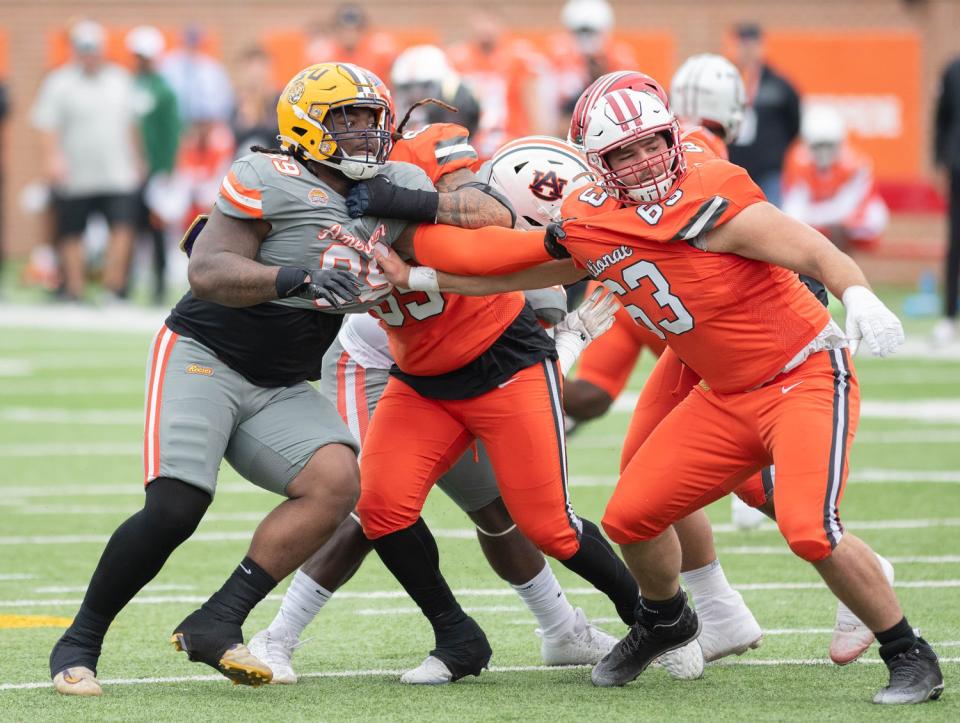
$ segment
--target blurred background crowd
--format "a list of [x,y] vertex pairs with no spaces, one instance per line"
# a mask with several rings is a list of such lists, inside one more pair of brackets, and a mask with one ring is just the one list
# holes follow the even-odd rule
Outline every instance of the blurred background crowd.
[[[161,13],[155,3],[128,3],[122,21],[113,21],[115,4],[53,2],[76,11],[70,18],[35,15],[32,36],[0,19],[0,116],[8,126],[0,144],[2,255],[6,287],[36,286],[63,303],[127,304],[133,291],[161,305],[184,286],[183,261],[175,251],[177,239],[196,213],[209,210],[228,165],[253,145],[274,146],[276,93],[296,71],[311,63],[335,60],[360,64],[390,84],[400,117],[415,100],[434,96],[459,109],[456,114],[434,105],[415,110],[412,125],[448,120],[468,126],[480,155],[488,158],[506,140],[536,132],[566,137],[570,112],[581,91],[600,74],[619,69],[642,69],[666,85],[685,56],[677,48],[724,53],[737,65],[745,83],[747,109],[730,158],[747,169],[773,203],[825,233],[837,245],[867,258],[866,269],[881,281],[922,283],[914,312],[942,315],[933,339],[945,344],[957,336],[957,280],[960,273],[960,61],[943,64],[953,51],[947,34],[931,64],[929,28],[938,15],[960,21],[960,11],[941,0],[852,0],[845,27],[770,26],[753,2],[689,2],[709,21],[713,37],[708,47],[694,47],[666,20],[672,6],[659,3],[598,0],[541,0],[531,4],[536,22],[515,22],[509,10],[461,2],[411,1],[403,24],[385,20],[384,3],[249,3],[200,1],[206,21],[177,0]],[[878,26],[866,24],[851,6],[880,8]],[[36,79],[28,90],[18,74],[18,59],[28,63]],[[275,24],[259,25],[265,13],[274,12]],[[213,5],[224,22],[209,21]],[[915,18],[917,27],[904,27],[901,18]],[[942,301],[932,294],[940,279]]]

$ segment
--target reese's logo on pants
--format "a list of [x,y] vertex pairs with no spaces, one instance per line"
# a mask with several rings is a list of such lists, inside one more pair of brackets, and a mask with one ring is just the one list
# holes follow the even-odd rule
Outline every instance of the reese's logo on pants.
[[188,374],[195,374],[207,376],[212,376],[214,372],[213,368],[199,365],[200,364],[192,363],[185,369]]

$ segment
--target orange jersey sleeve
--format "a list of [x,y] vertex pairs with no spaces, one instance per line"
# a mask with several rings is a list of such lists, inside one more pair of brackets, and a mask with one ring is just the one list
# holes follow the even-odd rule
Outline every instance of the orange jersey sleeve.
[[517,230],[498,227],[486,227],[473,230],[444,225],[421,224],[415,232],[413,240],[414,256],[420,264],[433,267],[453,274],[472,276],[499,275],[511,273],[554,260],[544,249],[542,232]]
[[632,317],[672,348],[709,386],[721,392],[738,392],[753,388],[776,376],[830,321],[829,314],[805,288],[795,273],[780,267],[731,254],[711,253],[704,249],[702,234],[730,220],[744,208],[765,198],[742,169],[720,159],[693,166],[663,203],[631,206],[565,224],[567,248],[576,261],[615,293]]
[[401,139],[396,142],[390,154],[390,160],[407,162],[422,168],[434,183],[444,175],[463,168],[472,169],[479,159],[477,152],[471,144],[467,129],[456,124],[439,123],[426,126],[420,130],[404,133]]
[[724,141],[714,133],[701,126],[695,126],[684,130],[681,139],[684,144],[684,149],[688,164],[695,164],[714,159],[728,160],[729,156],[727,147]]

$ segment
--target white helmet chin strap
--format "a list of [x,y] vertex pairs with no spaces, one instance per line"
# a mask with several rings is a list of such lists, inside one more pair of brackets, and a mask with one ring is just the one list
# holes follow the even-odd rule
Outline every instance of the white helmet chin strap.
[[673,177],[668,177],[653,184],[649,184],[640,188],[625,189],[628,196],[633,200],[648,203],[654,203],[661,199],[673,185],[674,181]]
[[335,158],[337,160],[329,159],[319,160],[318,162],[339,171],[352,180],[367,180],[376,175],[382,164],[363,162],[349,156]]

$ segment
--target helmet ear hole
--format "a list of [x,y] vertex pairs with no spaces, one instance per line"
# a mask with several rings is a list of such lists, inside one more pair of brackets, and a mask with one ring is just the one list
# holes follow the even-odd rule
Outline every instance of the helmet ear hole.
[[307,129],[299,126],[294,126],[291,130],[297,135],[301,137],[307,133]]

